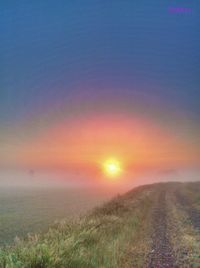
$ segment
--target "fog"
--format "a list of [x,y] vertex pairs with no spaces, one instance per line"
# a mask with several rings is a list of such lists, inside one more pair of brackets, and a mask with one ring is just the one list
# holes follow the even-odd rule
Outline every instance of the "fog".
[[176,181],[182,182],[189,181],[196,181],[200,180],[200,168],[189,168],[185,169],[170,169],[152,170],[134,174],[134,171],[124,173],[123,176],[116,177],[115,179],[105,178],[105,176],[92,178],[92,176],[76,174],[71,172],[53,172],[29,170],[0,170],[0,188],[58,188],[81,189],[88,188],[94,188],[103,189],[109,191],[114,194],[119,192],[123,192],[129,190],[134,187],[145,184],[149,184],[157,182]]
[[121,194],[139,185],[148,184],[156,182],[175,181],[195,181],[200,179],[200,173],[199,169],[176,170],[172,169],[147,172],[140,174],[135,174],[132,172],[114,180],[107,178],[92,179],[86,176],[80,176],[80,174],[74,174],[67,172],[45,172],[29,170],[27,171],[22,170],[14,171],[1,171],[0,174],[0,235],[1,239],[0,244],[12,243],[13,239],[17,236],[23,237],[29,232],[37,232],[41,230],[45,230],[56,220],[75,218],[85,213],[89,210],[97,206],[102,204],[118,194]]

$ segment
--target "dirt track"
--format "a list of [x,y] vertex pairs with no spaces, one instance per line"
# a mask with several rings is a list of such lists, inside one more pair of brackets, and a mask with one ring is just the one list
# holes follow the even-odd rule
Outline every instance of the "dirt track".
[[200,231],[200,211],[197,210],[193,205],[191,201],[186,195],[182,195],[184,194],[180,192],[182,191],[176,191],[176,197],[177,201],[181,207],[181,209],[185,211],[188,215],[192,225],[197,229]]
[[153,209],[152,220],[152,224],[153,228],[151,237],[152,239],[152,246],[150,254],[149,252],[147,268],[151,268],[155,267],[160,268],[170,267],[171,268],[175,267],[175,260],[173,254],[172,248],[170,244],[168,233],[169,232],[167,224],[166,192],[167,191],[163,190],[159,193],[155,207]]
[[[157,196],[152,208],[151,225],[151,248],[147,258],[147,263],[146,268],[164,268],[168,267],[172,268],[193,267],[200,267],[200,209],[194,205],[196,199],[191,197],[192,195],[188,194],[182,187],[182,185],[176,184],[166,184],[158,187]],[[200,195],[200,191],[195,192]],[[175,211],[177,212],[175,214],[171,213]]]

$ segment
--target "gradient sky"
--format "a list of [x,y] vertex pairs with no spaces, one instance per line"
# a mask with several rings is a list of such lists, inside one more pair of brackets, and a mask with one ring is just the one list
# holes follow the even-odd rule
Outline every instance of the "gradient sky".
[[[149,1],[106,1],[102,0],[80,1],[40,1],[4,1],[0,2],[0,31],[1,35],[0,52],[0,168],[29,168],[97,170],[106,157],[113,156],[118,158],[128,170],[150,167],[166,168],[188,166],[199,166],[200,152],[200,129],[199,125],[200,109],[200,49],[199,15],[200,9],[200,1],[194,1]],[[178,14],[169,12],[169,8],[178,6],[192,8],[191,12]]]

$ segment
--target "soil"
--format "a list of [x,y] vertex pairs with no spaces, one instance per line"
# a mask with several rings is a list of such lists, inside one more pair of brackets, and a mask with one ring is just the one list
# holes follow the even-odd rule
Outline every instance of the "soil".
[[152,224],[153,228],[151,237],[152,241],[152,244],[151,251],[149,254],[148,259],[147,268],[163,268],[168,267],[172,268],[176,267],[175,264],[175,260],[169,238],[169,228],[167,224],[167,211],[166,196],[166,192],[167,191],[163,190],[159,193],[157,200],[153,209],[152,218]]

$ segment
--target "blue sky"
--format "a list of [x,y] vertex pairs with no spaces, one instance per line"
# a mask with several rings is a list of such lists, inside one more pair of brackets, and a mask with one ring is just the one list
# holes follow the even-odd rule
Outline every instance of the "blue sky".
[[[28,121],[37,114],[43,115],[49,113],[59,118],[59,111],[71,104],[71,99],[79,97],[90,104],[99,97],[99,105],[103,107],[104,99],[112,105],[117,98],[121,99],[121,103],[126,106],[132,97],[133,105],[145,106],[147,102],[159,107],[165,107],[165,111],[180,113],[191,122],[182,130],[198,124],[200,109],[199,101],[200,97],[200,74],[200,48],[199,17],[200,5],[199,1],[143,1],[66,1],[4,1],[0,2],[0,30],[1,34],[0,51],[1,64],[0,69],[0,127],[6,135],[12,135],[11,128],[21,122]],[[192,12],[183,14],[170,13],[167,8],[179,6],[192,8]],[[145,107],[141,112],[148,115],[148,107]],[[162,115],[157,114],[161,121],[163,120]],[[174,125],[178,123],[176,118]],[[9,125],[9,129],[5,128]]]

